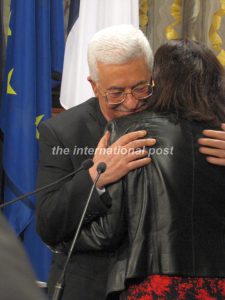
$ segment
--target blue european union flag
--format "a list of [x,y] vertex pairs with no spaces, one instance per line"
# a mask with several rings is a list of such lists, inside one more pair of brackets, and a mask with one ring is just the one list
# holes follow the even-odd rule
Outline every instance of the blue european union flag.
[[[35,189],[38,157],[38,142],[39,134],[38,129],[40,122],[51,116],[51,72],[54,71],[62,72],[62,68],[64,51],[64,32],[63,9],[63,0],[11,0],[10,19],[8,33],[6,56],[6,62],[4,76],[4,89],[1,101],[1,125],[4,135],[3,162],[6,176],[4,194],[5,201],[9,201],[17,196]],[[46,280],[50,261],[50,252],[40,240],[35,231],[35,198],[31,197],[23,202],[18,202],[6,208],[5,213],[9,222],[13,227],[18,235],[22,237],[26,248],[39,280]]]

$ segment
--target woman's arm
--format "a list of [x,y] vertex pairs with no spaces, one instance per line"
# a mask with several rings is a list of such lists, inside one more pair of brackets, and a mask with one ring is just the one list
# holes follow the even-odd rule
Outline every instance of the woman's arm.
[[78,251],[99,250],[103,250],[115,248],[123,239],[126,233],[125,208],[125,203],[123,193],[123,180],[121,180],[116,183],[109,186],[107,190],[109,194],[112,199],[112,205],[108,212],[105,216],[101,217],[89,224],[86,224],[82,229],[77,242],[76,248]]

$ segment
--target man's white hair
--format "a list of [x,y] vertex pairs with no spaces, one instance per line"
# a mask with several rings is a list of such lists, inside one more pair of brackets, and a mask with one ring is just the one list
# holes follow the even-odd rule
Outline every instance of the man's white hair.
[[131,25],[123,24],[119,25],[108,27],[99,31],[94,35],[89,43],[88,48],[88,62],[90,75],[93,80],[96,81],[98,80],[98,74],[97,63],[100,62],[106,64],[121,64],[126,63],[132,60],[140,57],[144,58],[149,69],[151,72],[153,65],[153,54],[149,42],[143,32]]

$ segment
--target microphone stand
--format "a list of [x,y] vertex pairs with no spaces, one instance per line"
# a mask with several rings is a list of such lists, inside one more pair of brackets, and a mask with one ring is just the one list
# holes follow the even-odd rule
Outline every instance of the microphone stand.
[[44,190],[57,184],[71,176],[83,170],[86,170],[90,168],[93,164],[93,163],[92,159],[88,159],[82,162],[81,167],[80,167],[76,170],[64,176],[53,182],[49,184],[36,189],[36,190],[29,192],[18,197],[10,201],[4,203],[0,205],[0,209],[1,209],[18,201],[28,197],[32,195],[36,194]]
[[60,300],[62,296],[64,285],[65,274],[73,251],[83,222],[87,209],[91,199],[92,195],[100,176],[103,172],[105,172],[106,167],[105,163],[99,163],[99,165],[97,167],[97,171],[98,173],[93,184],[90,192],[84,209],[80,220],[76,231],[69,250],[63,269],[59,278],[55,285],[55,287],[52,300]]

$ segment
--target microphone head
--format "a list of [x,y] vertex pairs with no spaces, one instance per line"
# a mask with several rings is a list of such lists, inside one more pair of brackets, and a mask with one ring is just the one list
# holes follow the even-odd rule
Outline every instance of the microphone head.
[[100,162],[97,167],[97,172],[100,174],[105,172],[107,166],[106,165],[104,162]]
[[87,159],[81,163],[82,168],[85,170],[87,170],[92,167],[94,163],[92,159],[88,158],[90,159]]

